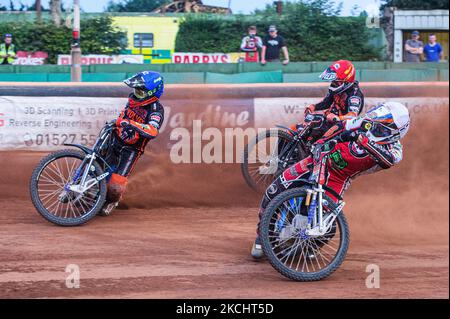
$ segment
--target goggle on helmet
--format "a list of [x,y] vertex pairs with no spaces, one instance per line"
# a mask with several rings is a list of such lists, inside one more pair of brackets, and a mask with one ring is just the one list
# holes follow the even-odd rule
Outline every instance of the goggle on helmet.
[[150,71],[143,71],[124,81],[127,86],[134,89],[134,95],[139,99],[143,99],[147,98],[154,97],[159,99],[164,91],[164,82],[163,78],[159,73]]
[[403,104],[395,102],[388,102],[371,109],[367,113],[365,117],[367,121],[364,128],[367,130],[367,136],[372,140],[380,144],[387,144],[396,142],[405,136],[409,128],[410,121],[408,109]]

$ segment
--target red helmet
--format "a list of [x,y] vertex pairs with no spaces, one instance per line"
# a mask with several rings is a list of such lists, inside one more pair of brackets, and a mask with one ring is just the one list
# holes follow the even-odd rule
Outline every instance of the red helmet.
[[354,66],[351,61],[345,60],[340,60],[335,62],[320,75],[320,79],[331,82],[330,86],[330,90],[336,93],[340,93],[352,86],[355,81],[356,70]]

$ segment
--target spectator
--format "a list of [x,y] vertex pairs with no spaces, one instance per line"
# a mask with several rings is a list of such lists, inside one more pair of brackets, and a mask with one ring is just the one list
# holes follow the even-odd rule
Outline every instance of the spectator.
[[420,57],[423,53],[423,42],[419,41],[420,35],[418,31],[413,31],[411,35],[412,35],[412,38],[406,41],[405,48],[405,61],[408,62],[421,62]]
[[245,62],[258,62],[260,61],[259,56],[259,49],[261,49],[263,45],[261,37],[257,36],[257,30],[256,26],[250,26],[248,30],[248,35],[246,36],[242,39],[241,48],[242,51],[246,52]]
[[283,37],[278,35],[278,30],[277,32],[276,26],[273,25],[269,27],[269,36],[266,36],[263,42],[261,57],[261,62],[264,66],[268,62],[276,62],[280,61],[280,50],[282,50],[284,55],[284,59],[283,64],[286,65],[289,63],[289,55],[287,47],[285,41]]
[[428,44],[424,47],[423,51],[425,56],[425,60],[428,62],[439,62],[443,57],[443,50],[440,44],[436,42],[436,37],[433,33],[429,35],[429,40]]
[[16,58],[15,47],[13,43],[12,45],[12,35],[10,34],[5,34],[4,41],[4,43],[0,44],[0,64],[5,65],[11,65],[17,57]]

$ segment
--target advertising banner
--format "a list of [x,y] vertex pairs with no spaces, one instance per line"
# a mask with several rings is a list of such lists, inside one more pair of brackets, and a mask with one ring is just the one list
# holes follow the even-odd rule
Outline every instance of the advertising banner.
[[[321,98],[257,98],[255,101],[255,126],[258,128],[267,128],[274,127],[278,124],[285,125],[289,125],[303,120],[304,109],[311,104],[320,102]],[[434,113],[439,114],[444,112],[449,105],[448,98],[426,98],[417,97],[413,98],[365,98],[365,110],[385,101],[394,101],[402,103],[406,105],[410,111],[412,118],[422,113]]]
[[[199,96],[192,99],[166,99],[162,101],[165,111],[165,119],[159,136],[147,146],[153,151],[170,154],[176,163],[199,163],[203,161],[210,163],[231,163],[239,160],[245,143],[260,131],[278,124],[287,126],[302,121],[304,109],[308,104],[320,102],[321,98],[203,98]],[[0,101],[0,150],[50,151],[65,148],[64,143],[74,143],[92,146],[105,123],[115,119],[127,102],[127,98],[87,97],[75,97],[1,96]],[[366,109],[386,100],[404,103],[409,108],[413,120],[421,116],[444,117],[448,109],[448,98],[366,98]]]
[[172,63],[179,64],[197,64],[218,63],[231,63],[233,62],[231,54],[217,53],[174,53],[172,56]]
[[13,150],[17,149],[38,150],[49,150],[56,149],[66,143],[92,144],[95,140],[99,131],[107,121],[112,119],[119,114],[119,110],[125,103],[126,99],[108,98],[97,99],[79,97],[75,98],[59,97],[0,97],[0,150],[8,149]]
[[45,52],[40,51],[34,52],[18,51],[16,55],[17,59],[13,62],[13,65],[41,65],[45,64],[47,57],[48,59],[48,54]]
[[[115,119],[126,104],[127,98],[62,97],[14,97],[2,96],[0,100],[0,150],[19,150],[48,151],[64,148],[63,143],[73,143],[91,146],[95,141],[100,130],[105,123]],[[200,144],[206,136],[202,136],[206,129],[222,131],[226,128],[246,129],[254,126],[253,117],[253,99],[217,99],[213,100],[195,99],[188,102],[184,100],[164,100],[165,119],[158,138],[152,142],[151,146],[167,152],[174,144],[183,145],[192,143],[193,131],[197,130],[200,134]],[[240,129],[233,133],[240,134]]]
[[240,63],[245,62],[246,54],[245,52],[236,52],[234,53],[229,53],[229,54],[231,61],[230,63]]
[[[82,65],[103,64],[144,64],[144,59],[143,55],[106,55],[92,54],[90,55],[83,55],[81,59]],[[58,60],[57,65],[71,65],[71,55],[58,55]]]

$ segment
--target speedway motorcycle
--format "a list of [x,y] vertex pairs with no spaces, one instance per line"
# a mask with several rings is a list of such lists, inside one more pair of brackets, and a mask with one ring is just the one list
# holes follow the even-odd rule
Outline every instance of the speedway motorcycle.
[[263,192],[284,170],[308,156],[312,145],[316,141],[331,127],[332,123],[326,121],[327,112],[322,111],[306,114],[304,122],[297,131],[281,125],[276,125],[277,129],[271,129],[259,134],[245,146],[243,156],[241,167],[241,171],[246,182],[252,189],[258,192]]
[[77,149],[67,149],[54,152],[43,158],[34,170],[29,185],[32,202],[39,213],[48,221],[61,226],[76,226],[86,223],[98,214],[105,204],[107,193],[107,181],[114,170],[105,159],[109,153],[112,137],[112,133],[116,127],[112,121],[106,124],[101,130],[95,143],[92,148],[76,144],[63,144],[67,146],[71,146]]
[[[272,266],[284,276],[296,281],[316,281],[327,277],[339,267],[345,258],[349,244],[349,228],[343,210],[345,203],[340,195],[326,185],[326,177],[329,154],[333,149],[337,142],[331,141],[323,145],[315,145],[312,150],[314,165],[310,178],[297,180],[295,188],[291,188],[277,195],[269,204],[265,210],[261,219],[259,232],[263,250]],[[338,201],[333,201],[325,192],[331,193]]]

